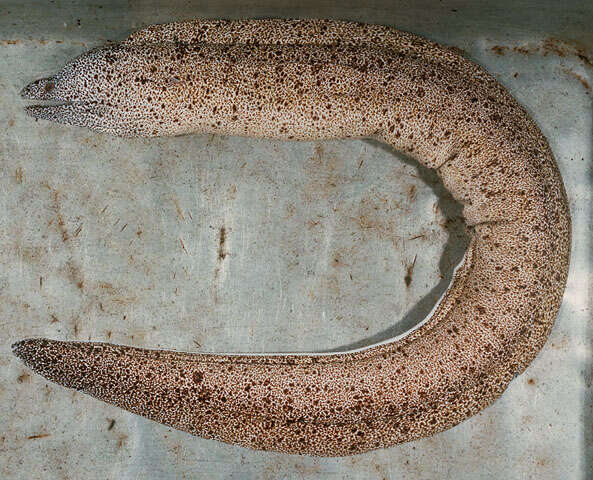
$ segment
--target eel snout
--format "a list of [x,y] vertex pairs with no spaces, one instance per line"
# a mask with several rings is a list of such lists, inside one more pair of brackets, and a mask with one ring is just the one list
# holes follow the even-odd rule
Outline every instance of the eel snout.
[[52,102],[46,105],[31,105],[24,108],[25,112],[30,116],[37,119],[42,119],[72,125],[83,126],[82,119],[96,117],[90,124],[100,124],[99,120],[101,115],[101,111],[93,102],[81,98],[72,92],[72,89],[64,86],[65,81],[60,78],[60,73],[54,76],[38,79],[28,84],[21,90],[20,95],[23,99],[30,100],[38,100]]
[[34,81],[25,86],[21,91],[20,95],[23,99],[38,100],[50,100],[55,99],[55,91],[56,79],[53,77],[42,78]]
[[[26,114],[36,119],[52,121],[57,123],[90,128],[97,131],[126,137],[135,136],[140,125],[146,124],[146,113],[135,107],[157,98],[157,92],[162,92],[163,79],[156,73],[150,70],[150,65],[147,59],[148,52],[141,48],[109,46],[92,50],[77,57],[52,76],[34,80],[21,90],[20,95],[23,99],[47,102],[47,104],[37,104],[24,107]],[[145,89],[130,96],[130,86],[135,83],[147,84]]]

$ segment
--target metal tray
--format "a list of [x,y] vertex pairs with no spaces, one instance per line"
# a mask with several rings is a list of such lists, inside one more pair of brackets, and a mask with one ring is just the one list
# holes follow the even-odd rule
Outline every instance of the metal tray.
[[[0,323],[0,477],[15,479],[113,478],[356,479],[561,479],[593,478],[592,319],[592,118],[593,4],[585,2],[498,1],[494,2],[403,1],[399,2],[261,1],[238,4],[230,0],[123,2],[39,2],[4,1],[0,6]],[[493,406],[455,428],[429,439],[349,458],[321,459],[252,451],[189,436],[49,383],[25,369],[10,353],[11,342],[29,336],[102,341],[194,351],[318,351],[366,345],[402,332],[424,318],[446,287],[467,243],[459,208],[431,172],[371,141],[288,143],[226,137],[190,136],[149,140],[112,138],[82,129],[34,121],[24,115],[18,92],[28,81],[53,72],[75,55],[109,40],[119,40],[143,25],[197,17],[326,17],[392,25],[456,47],[491,71],[531,113],[552,144],[569,194],[574,229],[572,263],[565,299],[552,335],[539,357]]]

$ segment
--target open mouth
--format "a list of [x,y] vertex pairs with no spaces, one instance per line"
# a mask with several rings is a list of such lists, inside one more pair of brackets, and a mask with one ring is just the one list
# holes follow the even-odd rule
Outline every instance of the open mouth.
[[[32,117],[39,119],[46,119],[55,121],[59,121],[59,114],[68,111],[86,109],[90,104],[90,102],[72,100],[68,100],[60,97],[55,88],[56,84],[53,77],[37,79],[23,88],[20,93],[21,98],[28,100],[41,100],[47,103],[43,105],[31,105],[25,107],[25,112]],[[65,121],[62,123],[71,123]]]
[[31,105],[24,108],[26,113],[33,118],[47,120],[70,125],[91,127],[99,127],[102,122],[101,119],[105,112],[105,107],[95,102],[69,99],[60,96],[56,89],[56,83],[54,77],[39,79],[30,83],[21,90],[20,95],[23,99],[30,100],[41,100],[46,103],[42,105]]

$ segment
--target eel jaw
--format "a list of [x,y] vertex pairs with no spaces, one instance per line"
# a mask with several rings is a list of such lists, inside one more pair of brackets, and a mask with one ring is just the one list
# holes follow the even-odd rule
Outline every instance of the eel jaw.
[[38,120],[46,120],[62,124],[88,128],[95,131],[126,137],[137,136],[137,119],[124,118],[121,111],[116,106],[103,104],[91,99],[80,99],[70,94],[64,95],[58,76],[55,76],[36,80],[30,83],[21,90],[20,95],[23,99],[47,101],[52,103],[45,105],[32,105],[24,107],[26,114]]
[[132,135],[133,131],[127,123],[117,119],[120,117],[119,112],[116,107],[103,105],[93,101],[63,101],[47,105],[33,105],[24,107],[25,113],[29,116],[39,120],[45,120],[68,125],[88,128],[95,131],[119,135],[124,137]]
[[99,132],[124,137],[142,136],[140,121],[130,118],[126,119],[122,118],[121,112],[117,107],[104,105],[91,101],[71,101],[48,105],[34,105],[25,107],[25,111],[27,115],[38,120],[46,120],[62,124],[87,128]]
[[104,123],[102,120],[104,113],[104,108],[88,102],[64,102],[64,103],[49,105],[34,105],[25,107],[26,114],[36,119],[48,120],[59,123],[90,128],[100,128]]
[[93,102],[78,100],[68,95],[68,99],[59,92],[59,78],[54,76],[36,80],[28,84],[21,90],[20,95],[23,99],[49,101],[55,103],[47,105],[34,105],[25,107],[25,112],[30,116],[36,119],[48,120],[59,123],[77,126],[93,128],[99,128],[103,126],[105,122],[101,120],[105,112],[105,106],[100,106]]

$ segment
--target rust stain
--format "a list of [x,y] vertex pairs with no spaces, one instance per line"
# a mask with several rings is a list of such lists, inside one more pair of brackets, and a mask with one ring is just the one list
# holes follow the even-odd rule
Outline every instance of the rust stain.
[[17,377],[17,382],[20,383],[28,382],[29,381],[31,377],[29,373],[25,372],[24,372]]
[[124,305],[128,305],[137,302],[138,298],[137,297],[132,295],[133,296],[123,296],[115,297],[110,299],[113,304]]
[[592,92],[592,88],[588,81],[580,75],[569,68],[563,67],[562,69],[564,73],[565,73],[577,79],[582,84],[585,89],[587,94],[589,94]]
[[304,463],[295,463],[294,468],[295,472],[299,473],[299,477],[305,478],[306,477],[311,477],[319,475],[321,472],[321,466],[317,463],[311,465]]
[[182,448],[181,444],[175,444],[171,449],[175,455],[179,456],[182,452]]
[[[40,39],[29,37],[27,40],[13,39],[4,39],[0,40],[0,45],[18,45],[26,43],[29,43],[43,45],[47,45],[50,41],[42,38]],[[85,48],[87,46],[85,42],[75,41],[69,41],[70,45],[77,46],[81,46]],[[61,44],[65,43],[64,40],[55,40],[54,44]],[[77,20],[77,25],[80,25],[79,20]]]
[[335,156],[326,154],[323,144],[317,144],[314,148],[314,153],[306,162],[306,169],[310,173],[307,184],[304,190],[304,195],[307,202],[313,202],[318,198],[327,198],[334,194],[338,186],[351,183],[353,179],[351,175],[346,175],[341,168],[341,160]]
[[570,348],[570,338],[565,335],[564,335],[560,338],[560,342],[553,342],[550,344],[552,348],[563,352],[567,352]]
[[296,211],[296,207],[291,203],[286,207],[287,212],[286,216],[283,218],[287,219],[291,218],[294,214]]
[[128,436],[126,435],[120,435],[118,438],[117,447],[118,449],[122,448],[125,444],[128,438]]
[[552,37],[549,37],[539,43],[531,43],[517,46],[497,45],[490,47],[491,51],[498,55],[503,55],[507,52],[512,52],[524,55],[536,54],[540,54],[544,56],[553,55],[563,58],[570,56],[574,56],[583,62],[583,64],[589,67],[593,67],[593,57],[587,51],[585,47],[577,42],[569,40],[565,40]]
[[528,385],[533,386],[536,384],[536,379],[532,377],[527,380]]
[[406,285],[406,287],[410,287],[410,286],[412,282],[413,270],[414,272],[415,264],[417,259],[417,255],[415,255],[413,262],[406,267],[406,274],[404,278],[404,281]]
[[321,144],[317,144],[315,147],[315,156],[317,159],[317,160],[321,161],[324,151],[323,147]]
[[396,222],[393,215],[389,215],[393,212],[403,208],[398,201],[390,196],[373,191],[366,197],[361,199],[359,205],[357,215],[349,218],[362,233],[365,238],[368,234],[392,241],[396,245],[400,240],[396,232]]
[[70,235],[65,225],[65,222],[62,214],[61,213],[61,208],[59,195],[60,195],[58,190],[54,189],[47,184],[44,184],[45,187],[50,189],[53,193],[53,207],[56,213],[57,225],[63,241],[65,243],[70,239]]
[[70,239],[69,234],[66,228],[65,227],[65,223],[62,215],[58,212],[56,215],[57,220],[57,224],[61,234],[63,243],[64,242],[66,242]]
[[226,229],[224,226],[220,228],[219,235],[218,257],[219,261],[223,261],[226,257],[228,253],[225,250],[226,236],[227,234]]
[[320,225],[320,221],[307,220],[306,222],[306,226],[308,230],[310,230],[315,227],[319,225]]
[[99,288],[104,290],[108,290],[110,292],[109,293],[113,294],[117,293],[116,290],[112,284],[107,282],[99,282],[98,285]]
[[68,261],[66,265],[66,272],[67,278],[81,290],[83,290],[84,286],[84,278],[80,268],[75,264],[71,261]]
[[332,256],[331,266],[335,268],[339,267],[350,266],[350,265],[343,260],[343,257],[349,253],[337,251]]
[[184,215],[183,212],[180,207],[177,199],[175,197],[173,200],[176,210],[178,216],[180,220],[184,221],[186,220]]
[[229,199],[231,200],[235,200],[236,196],[237,188],[234,184],[231,184],[229,188]]
[[26,438],[27,440],[31,440],[45,438],[50,436],[50,434],[48,433],[41,433],[43,434],[39,434],[28,436]]
[[55,323],[59,322],[59,319],[53,314],[50,315],[51,320],[50,318],[50,323]]
[[505,55],[505,51],[509,50],[509,47],[505,46],[496,45],[491,48],[491,49],[494,53],[501,56]]
[[22,167],[17,167],[19,168],[16,168],[15,176],[17,184],[22,184],[23,182],[23,171]]
[[344,296],[340,289],[340,283],[338,277],[333,274],[323,276],[319,280],[318,286],[315,290],[310,290],[308,294],[309,298],[314,300],[331,298],[338,299]]
[[143,232],[142,230],[138,230],[136,233],[136,234],[139,238],[141,236]]

